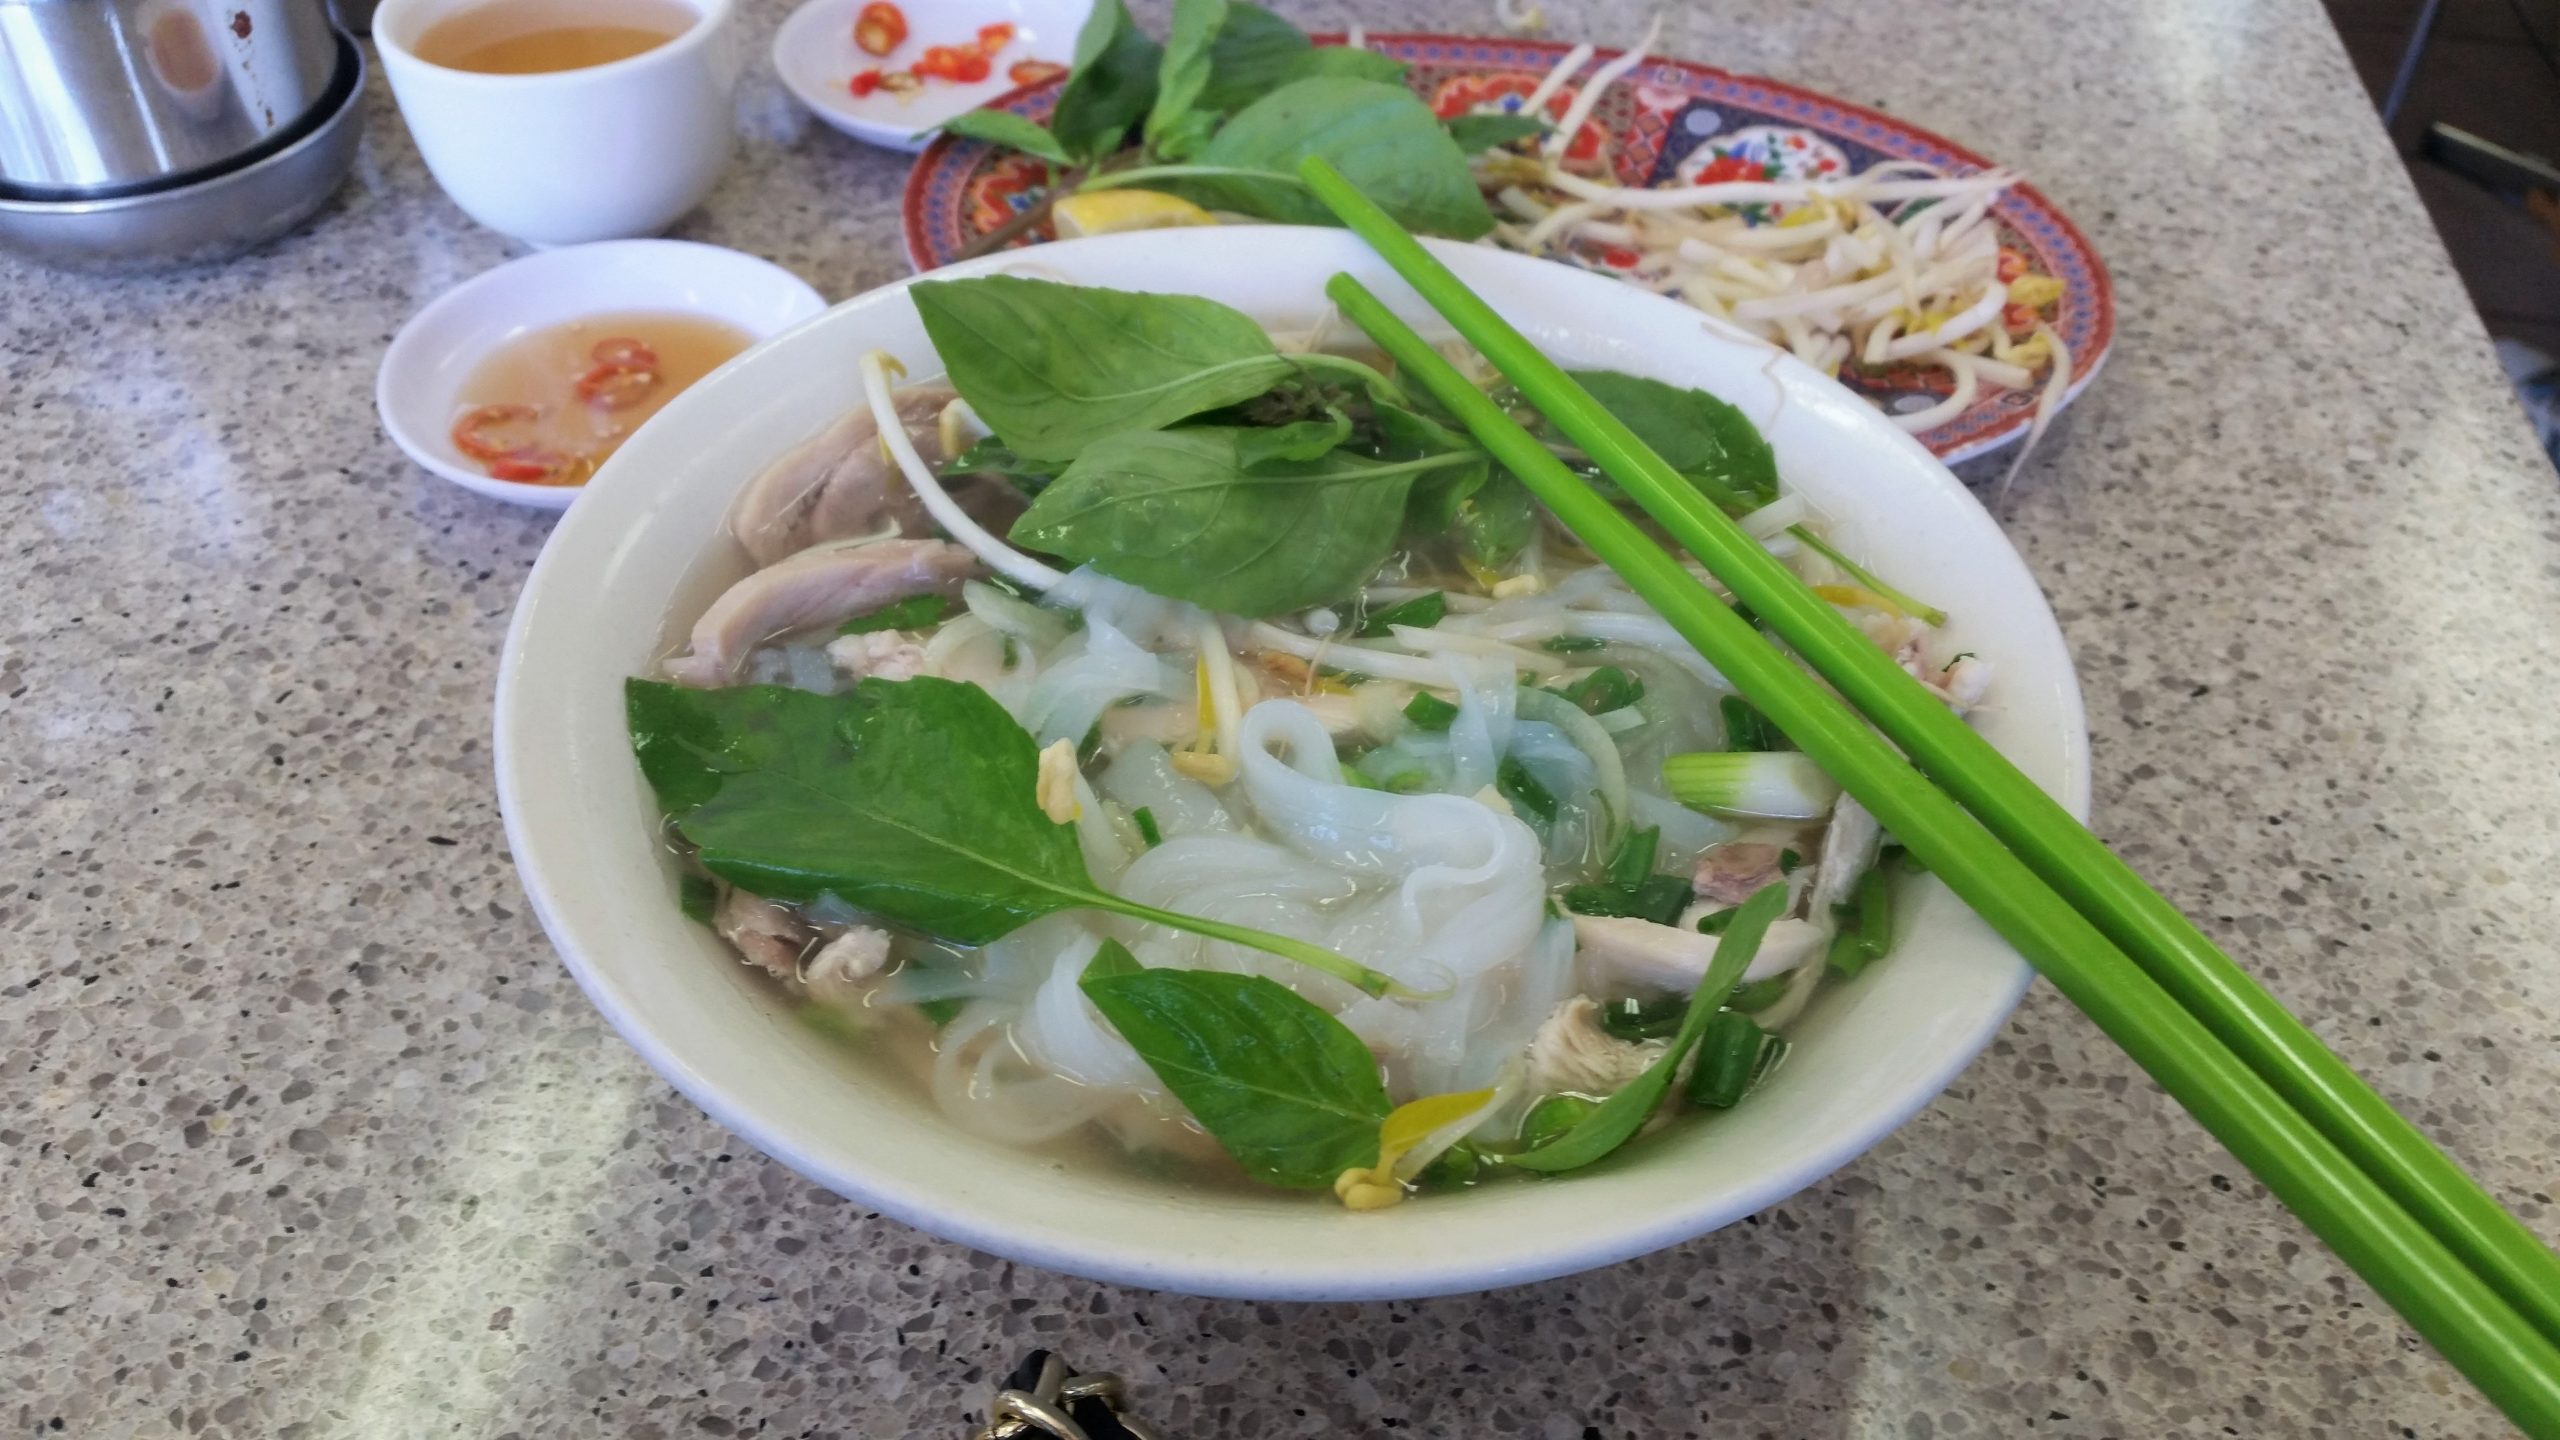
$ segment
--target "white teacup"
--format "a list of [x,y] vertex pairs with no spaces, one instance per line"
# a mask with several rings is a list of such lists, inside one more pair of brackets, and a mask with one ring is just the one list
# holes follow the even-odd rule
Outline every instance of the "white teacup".
[[[458,70],[420,59],[413,47],[437,21],[492,0],[381,0],[371,30],[401,112],[428,167],[444,191],[476,221],[504,234],[545,246],[655,235],[705,198],[734,149],[733,91],[742,66],[731,0],[673,0],[697,16],[676,38],[631,58],[579,69],[530,74],[493,74]],[[589,0],[571,22],[614,24],[612,0]],[[559,5],[545,5],[545,19],[563,13]]]

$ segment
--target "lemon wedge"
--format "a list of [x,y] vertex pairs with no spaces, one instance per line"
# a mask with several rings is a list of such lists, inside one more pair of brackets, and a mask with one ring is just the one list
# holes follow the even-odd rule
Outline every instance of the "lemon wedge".
[[1059,238],[1068,238],[1164,228],[1217,224],[1212,214],[1194,203],[1169,194],[1132,188],[1095,191],[1066,196],[1051,207]]

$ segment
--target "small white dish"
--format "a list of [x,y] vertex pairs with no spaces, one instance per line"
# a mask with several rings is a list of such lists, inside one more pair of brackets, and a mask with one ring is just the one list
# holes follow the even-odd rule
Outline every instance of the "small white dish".
[[[908,37],[887,57],[873,57],[854,44],[852,27],[866,0],[809,0],[786,19],[775,36],[772,53],[776,70],[791,93],[824,123],[864,143],[910,152],[923,149],[944,121],[1017,88],[1007,70],[1026,59],[1069,65],[1078,34],[1093,5],[1087,0],[900,0],[910,27]],[[980,26],[1004,22],[1015,26],[1015,41],[994,57],[988,80],[966,84],[932,80],[915,93],[902,95],[881,90],[857,99],[848,88],[853,75],[868,69],[909,69],[929,46],[973,43]]]
[[[1999,1030],[2033,973],[1985,924],[1933,880],[1901,896],[1893,957],[1824,996],[1794,1030],[1791,1057],[1751,1102],[1709,1122],[1668,1128],[1610,1164],[1556,1183],[1495,1184],[1363,1216],[1301,1193],[1176,1188],[1130,1167],[1067,1164],[1051,1152],[1002,1144],[954,1125],[903,1075],[853,1062],[676,905],[675,864],[629,744],[622,685],[666,654],[670,623],[696,615],[746,564],[722,523],[741,483],[857,403],[850,379],[867,350],[886,348],[924,378],[941,369],[904,280],[840,305],[681,394],[598,471],[591,498],[563,518],[522,590],[498,674],[494,761],[508,839],[537,916],[589,998],[654,1068],[744,1139],[821,1185],[933,1233],[1031,1264],[1133,1286],[1259,1300],[1371,1300],[1478,1290],[1573,1273],[1685,1240],[1773,1204],[1854,1158],[1924,1106]],[[2086,814],[2090,775],[2080,690],[2061,634],[2027,566],[1964,487],[1916,441],[1834,380],[1764,344],[1706,329],[1687,305],[1587,271],[1482,247],[1433,240],[1432,251],[1556,359],[1703,387],[1743,408],[1775,447],[1787,484],[1834,520],[1834,540],[1953,616],[1941,642],[1996,666],[1996,701],[1976,713],[1981,733],[2076,814]],[[1344,230],[1243,225],[1215,232],[1157,231],[1078,239],[959,264],[937,280],[1034,265],[1044,279],[1217,298],[1279,329],[1304,330],[1323,312],[1326,279],[1347,270],[1435,336],[1447,331],[1371,251]]]
[[539,508],[566,509],[586,487],[531,484],[494,479],[464,456],[449,438],[462,388],[478,364],[515,337],[593,314],[635,311],[686,312],[724,321],[761,342],[825,310],[825,301],[813,287],[777,265],[730,249],[690,242],[647,239],[611,241],[546,250],[493,268],[443,293],[413,316],[392,339],[377,375],[376,402],[384,429],[399,447],[424,468],[479,494]]

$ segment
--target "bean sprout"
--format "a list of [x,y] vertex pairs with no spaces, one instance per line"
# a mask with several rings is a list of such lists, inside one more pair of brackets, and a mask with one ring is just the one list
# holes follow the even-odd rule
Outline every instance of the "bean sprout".
[[[1564,168],[1570,142],[1610,85],[1641,63],[1655,39],[1659,21],[1640,44],[1597,68],[1536,154],[1497,150],[1479,161],[1480,177],[1506,217],[1491,237],[1498,245],[1600,267],[1632,284],[1677,297],[1835,376],[1844,365],[1944,370],[1948,392],[1919,411],[1893,417],[1905,430],[1920,431],[1953,421],[1988,388],[2042,388],[2029,440],[2041,432],[2070,382],[2061,339],[2038,313],[2059,294],[2056,281],[2030,274],[2000,245],[1991,210],[2019,177],[2006,169],[1954,175],[1914,161],[1889,161],[1841,178],[1720,180],[1661,188],[1629,187]],[[1542,106],[1588,59],[1581,48],[1547,73],[1525,107]]]

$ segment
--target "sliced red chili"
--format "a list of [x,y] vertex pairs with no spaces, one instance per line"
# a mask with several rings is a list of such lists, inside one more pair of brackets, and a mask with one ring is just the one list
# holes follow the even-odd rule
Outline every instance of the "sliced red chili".
[[450,433],[452,443],[467,456],[485,463],[502,459],[524,448],[521,444],[510,445],[482,432],[507,424],[529,424],[539,418],[533,407],[519,404],[484,405],[468,412],[456,421]]
[[955,80],[964,53],[957,47],[943,45],[929,46],[914,66],[914,73],[921,77]]
[[850,93],[856,98],[865,98],[881,87],[884,77],[879,69],[875,68],[858,73],[851,77],[849,84]]
[[853,32],[856,45],[867,54],[885,57],[908,37],[908,24],[899,6],[883,0],[873,0],[858,13]]
[[630,337],[609,337],[598,342],[591,349],[591,359],[599,364],[621,366],[631,368],[648,368],[657,365],[659,358],[653,347],[642,340]]
[[526,454],[497,459],[488,463],[487,470],[492,478],[519,483],[547,483],[559,475],[567,463],[565,458],[548,451],[531,451]]
[[987,80],[992,72],[992,63],[984,53],[964,52],[954,68],[951,78],[959,83],[975,83]]
[[1014,63],[1008,70],[1008,77],[1017,85],[1030,85],[1043,82],[1066,72],[1067,67],[1052,62],[1037,60],[1022,60]]
[[657,370],[648,367],[611,364],[598,364],[581,376],[576,385],[577,394],[583,402],[605,409],[623,409],[639,403],[661,382]]
[[978,43],[982,50],[991,55],[1001,50],[1011,43],[1015,37],[1015,26],[999,22],[980,27],[978,31]]

